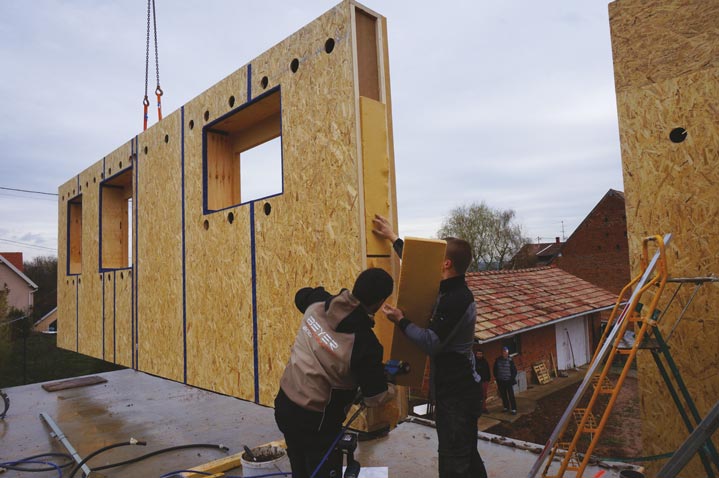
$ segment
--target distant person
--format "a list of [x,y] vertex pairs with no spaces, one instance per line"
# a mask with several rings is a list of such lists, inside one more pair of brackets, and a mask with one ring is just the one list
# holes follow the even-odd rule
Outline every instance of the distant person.
[[[487,478],[487,472],[477,448],[477,432],[478,420],[481,414],[481,380],[474,370],[472,349],[477,315],[474,298],[465,281],[465,272],[471,261],[471,248],[466,241],[455,238],[446,238],[447,246],[445,256],[441,266],[441,280],[435,306],[427,328],[420,327],[410,320],[426,319],[426,317],[405,317],[403,311],[386,303],[382,309],[388,319],[412,342],[430,357],[430,394],[435,404],[435,421],[438,439],[438,465],[440,478]],[[403,242],[393,230],[386,218],[376,215],[373,221],[373,232],[379,236],[390,241],[396,253],[401,257],[403,250]]]
[[[394,397],[394,386],[386,382],[382,360],[383,348],[373,331],[375,314],[393,290],[393,278],[382,269],[371,268],[364,271],[357,277],[352,292],[345,289],[333,296],[322,287],[300,289],[295,296],[295,304],[304,315],[275,399],[275,417],[279,428],[284,435],[293,478],[309,478],[320,463],[338,434],[359,388],[365,404],[371,407],[380,405]],[[318,471],[316,478],[341,477],[342,454],[335,448]]]
[[479,348],[475,353],[475,370],[481,379],[482,393],[482,413],[489,413],[486,405],[488,394],[488,387],[491,379],[490,368],[488,361],[484,357],[483,351]]
[[503,404],[503,411],[507,412],[511,410],[511,415],[516,415],[517,409],[513,386],[516,382],[517,369],[512,359],[509,355],[509,350],[506,346],[502,348],[502,355],[495,360],[493,371],[495,379],[497,383],[498,391]]

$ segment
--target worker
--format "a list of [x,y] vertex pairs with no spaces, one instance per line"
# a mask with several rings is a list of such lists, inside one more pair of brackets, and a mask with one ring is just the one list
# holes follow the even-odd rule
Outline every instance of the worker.
[[275,399],[275,419],[285,438],[293,478],[310,478],[329,450],[329,454],[315,477],[320,478],[341,477],[342,453],[330,448],[340,432],[348,410],[360,390],[363,402],[368,406],[378,406],[394,398],[394,386],[386,382],[382,360],[383,348],[373,331],[374,316],[393,289],[393,279],[385,270],[370,267],[357,277],[352,292],[345,289],[333,296],[322,287],[300,289],[295,296],[295,304],[304,315],[286,367],[280,381],[280,388]]
[[509,348],[505,346],[502,349],[502,354],[495,360],[493,368],[493,373],[497,384],[498,392],[502,401],[504,411],[516,416],[517,412],[517,406],[513,387],[516,383],[517,369],[509,353]]
[[[408,339],[430,356],[430,397],[435,401],[435,418],[439,447],[439,478],[487,478],[486,470],[477,448],[477,427],[482,405],[481,379],[475,370],[474,356],[472,351],[477,313],[473,295],[467,286],[464,275],[471,260],[471,248],[465,240],[446,237],[447,249],[441,267],[440,291],[428,328],[419,327],[404,315],[403,311],[389,304],[385,304],[382,309],[388,319],[396,325]],[[386,218],[376,214],[373,220],[373,233],[392,242],[395,251],[401,258],[404,243],[393,230]]]

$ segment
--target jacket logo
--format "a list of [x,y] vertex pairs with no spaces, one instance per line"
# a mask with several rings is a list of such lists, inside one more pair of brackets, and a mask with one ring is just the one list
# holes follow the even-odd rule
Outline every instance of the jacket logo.
[[329,333],[325,332],[320,324],[311,314],[306,320],[306,325],[303,325],[302,329],[308,336],[313,338],[321,347],[334,354],[334,353],[339,347],[338,343],[335,341]]

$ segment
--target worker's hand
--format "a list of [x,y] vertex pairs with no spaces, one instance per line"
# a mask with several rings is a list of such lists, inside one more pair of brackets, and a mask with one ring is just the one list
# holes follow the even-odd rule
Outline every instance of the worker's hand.
[[373,223],[373,232],[379,236],[385,239],[389,239],[393,243],[397,240],[399,236],[393,231],[392,227],[387,219],[380,215],[376,214],[375,215],[372,221]]
[[382,311],[388,319],[395,324],[397,324],[404,318],[404,314],[400,309],[393,306],[391,304],[385,303],[382,307]]

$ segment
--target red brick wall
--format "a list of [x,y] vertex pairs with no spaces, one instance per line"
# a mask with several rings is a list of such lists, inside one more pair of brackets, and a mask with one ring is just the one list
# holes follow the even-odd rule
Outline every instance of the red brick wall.
[[610,190],[565,243],[560,257],[555,258],[553,264],[574,275],[616,294],[630,281],[627,229],[624,198],[620,193]]

